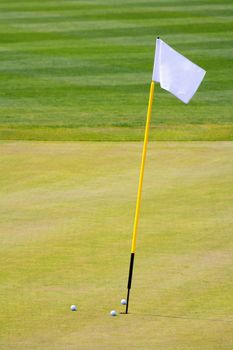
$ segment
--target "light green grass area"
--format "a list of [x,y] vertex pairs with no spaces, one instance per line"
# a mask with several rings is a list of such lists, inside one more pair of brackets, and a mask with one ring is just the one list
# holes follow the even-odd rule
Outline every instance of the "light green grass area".
[[[129,315],[120,315],[114,319],[109,316],[110,309],[121,311],[120,298],[125,297],[130,253],[131,238],[142,144],[130,142],[81,143],[63,142],[19,142],[1,142],[0,171],[1,210],[0,219],[0,263],[1,267],[0,300],[0,349],[5,350],[77,350],[98,349],[219,350],[231,350],[233,346],[233,291],[232,276],[233,272],[232,207],[232,164],[229,160],[232,154],[233,146],[231,142],[151,142],[149,146],[144,183],[138,241]],[[76,313],[69,312],[69,305],[76,303],[80,311]]]
[[[156,86],[152,126],[165,131],[157,134],[157,140],[232,140],[233,62],[233,5],[231,0],[107,0],[91,0],[85,1],[63,0],[1,0],[0,8],[0,139],[69,140],[91,140],[102,139],[103,135],[102,129],[106,127],[107,140],[142,140],[154,55],[155,37],[159,36],[173,47],[206,70],[207,74],[195,97],[187,106],[168,93]],[[209,133],[207,128],[212,128],[214,132]]]
[[[43,141],[84,141],[88,140],[99,141],[139,141],[144,139],[144,128],[114,127],[91,128],[87,127],[77,128],[49,127],[15,127],[9,128],[4,126],[1,130],[1,134],[2,140],[32,140]],[[188,124],[190,125],[160,125],[150,128],[149,137],[151,141],[159,140],[160,141],[197,141],[201,140],[206,141],[216,141],[233,140],[232,125],[229,124],[223,125]]]

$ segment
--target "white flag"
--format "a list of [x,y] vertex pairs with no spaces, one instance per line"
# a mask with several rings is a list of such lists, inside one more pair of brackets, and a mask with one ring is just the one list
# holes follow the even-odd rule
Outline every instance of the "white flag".
[[187,104],[191,99],[195,93],[199,86],[205,75],[206,71],[201,68],[173,49],[159,38],[156,41],[156,49],[153,72],[152,80],[159,83],[162,88],[170,92],[182,101]]

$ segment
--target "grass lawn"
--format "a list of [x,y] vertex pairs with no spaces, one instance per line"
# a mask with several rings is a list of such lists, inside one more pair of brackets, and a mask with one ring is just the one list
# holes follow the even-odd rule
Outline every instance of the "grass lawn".
[[[229,160],[232,154],[233,146],[231,142],[151,142],[149,146],[144,183],[141,215],[130,308],[130,314],[111,318],[108,312],[113,309],[121,311],[120,298],[125,297],[134,211],[142,143],[124,142],[24,142],[2,141],[0,159],[0,202],[1,206],[0,223],[0,270],[0,349],[5,350],[72,350],[103,349],[229,350],[233,349],[233,291],[232,276],[233,272],[232,205],[232,164]],[[68,308],[75,302],[80,310],[73,314]]]
[[231,0],[110,0],[106,1],[100,0],[77,1],[71,0],[13,0],[9,1],[1,0],[0,8],[0,139],[57,140],[142,140],[154,55],[155,39],[158,35],[169,44],[205,69],[208,73],[196,95],[189,105],[185,105],[174,97],[156,86],[152,126],[157,128],[157,134],[151,137],[158,140],[232,140],[233,61],[233,28],[232,23],[233,5]]
[[[0,5],[0,302],[0,350],[117,350],[121,349],[172,350],[233,350],[233,305],[232,172],[233,130],[232,125],[233,77],[233,5],[231,0],[76,0],[1,0]],[[130,249],[142,146],[143,135],[154,55],[155,36],[160,36],[163,40],[206,70],[207,74],[197,93],[188,106],[156,86],[147,163],[145,173],[137,249],[129,315],[108,316],[111,310],[123,311],[120,301],[126,294]],[[70,312],[70,304],[78,305],[78,313]]]

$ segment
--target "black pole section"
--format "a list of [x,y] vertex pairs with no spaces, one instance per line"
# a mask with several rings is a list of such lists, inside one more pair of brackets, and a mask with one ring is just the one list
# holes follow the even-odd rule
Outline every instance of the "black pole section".
[[130,262],[129,272],[128,281],[128,288],[127,286],[128,290],[127,296],[126,311],[126,315],[128,312],[129,302],[130,292],[132,280],[133,273],[134,261],[134,257],[135,253],[131,253]]

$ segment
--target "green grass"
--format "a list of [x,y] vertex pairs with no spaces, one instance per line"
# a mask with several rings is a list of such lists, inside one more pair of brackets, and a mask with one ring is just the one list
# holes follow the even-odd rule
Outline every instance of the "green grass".
[[[83,1],[67,0],[1,0],[0,5],[0,188],[0,348],[4,350],[110,350],[130,349],[187,350],[231,350],[233,322],[232,251],[232,164],[229,160],[232,155],[232,124],[233,29],[232,25],[233,7],[231,0],[87,0]],[[158,35],[169,44],[205,69],[208,73],[191,103],[186,105],[156,86],[150,134],[150,141],[161,140],[166,142],[150,142],[145,174],[134,278],[129,315],[109,316],[110,309],[122,310],[119,301],[126,293],[129,258],[142,143],[121,141],[142,141],[153,64],[155,39]],[[74,303],[78,305],[78,313],[69,312],[69,306]],[[88,140],[105,142],[71,142]]]
[[[233,151],[231,142],[151,142],[149,146],[144,183],[135,270],[129,316],[121,315],[113,319],[108,315],[111,309],[121,310],[119,300],[125,296],[130,250],[131,237],[142,143],[124,142],[27,142],[1,141],[0,200],[1,205],[0,226],[0,261],[1,267],[0,282],[0,348],[4,350],[126,349],[191,350],[231,350],[233,346],[232,339],[233,318],[232,257],[232,164],[229,160]],[[76,313],[69,312],[69,305],[75,302],[80,310]]]
[[187,106],[168,93],[156,86],[152,126],[158,128],[157,139],[162,140],[232,140],[232,78],[233,72],[232,27],[233,6],[231,0],[191,0],[187,1],[173,0],[136,0],[105,1],[101,0],[81,1],[54,0],[42,1],[35,0],[9,1],[2,0],[0,7],[0,139],[69,140],[101,140],[104,133],[109,135],[103,139],[118,140],[135,140],[142,139],[154,56],[155,39],[158,35],[176,49],[207,70],[206,77],[194,98]]
[[[48,141],[84,141],[88,140],[97,141],[139,141],[143,139],[144,135],[144,128],[114,127],[91,128],[87,127],[78,128],[50,127],[13,127],[10,129],[7,127],[3,127],[1,131],[2,135],[2,140],[35,140],[39,141],[43,140]],[[150,140],[156,140],[165,141],[169,140],[184,141],[196,141],[200,140],[207,141],[216,141],[233,140],[232,125],[220,125],[190,124],[186,125],[160,125],[150,128]]]

